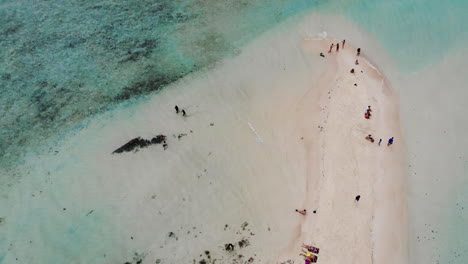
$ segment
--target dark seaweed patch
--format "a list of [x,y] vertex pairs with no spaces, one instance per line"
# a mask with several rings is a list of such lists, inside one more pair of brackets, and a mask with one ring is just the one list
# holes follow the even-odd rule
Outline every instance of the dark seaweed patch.
[[14,34],[20,31],[20,30],[24,25],[20,23],[10,23],[8,24],[7,24],[1,35],[7,35]]
[[246,247],[250,245],[250,244],[249,240],[245,239],[243,239],[239,241],[238,244],[240,248]]
[[131,140],[125,144],[121,147],[112,152],[112,154],[118,153],[129,152],[135,150],[139,148],[144,148],[153,144],[159,144],[163,143],[166,137],[163,135],[159,135],[149,140],[143,139],[140,137],[135,138]]
[[74,48],[78,46],[86,43],[86,39],[81,37],[72,37],[74,38],[67,39],[65,44],[64,45],[65,48]]
[[157,40],[151,39],[147,39],[142,41],[137,40],[132,43],[132,47],[128,49],[127,54],[120,59],[118,63],[122,63],[132,61],[136,61],[141,58],[144,57],[149,57],[153,50],[156,46],[157,44]]
[[173,77],[169,76],[160,76],[158,77],[154,77],[150,79],[142,81],[136,81],[133,85],[129,86],[123,88],[119,94],[113,99],[116,101],[123,101],[142,94],[146,94],[150,92],[159,90],[164,86],[169,84],[177,80],[183,76],[177,76]]

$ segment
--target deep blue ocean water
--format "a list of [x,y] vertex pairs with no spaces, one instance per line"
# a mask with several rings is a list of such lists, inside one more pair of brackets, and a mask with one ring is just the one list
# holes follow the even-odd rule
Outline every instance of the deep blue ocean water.
[[[64,140],[66,134],[82,129],[93,116],[126,105],[141,102],[147,95],[156,93],[165,86],[193,72],[212,67],[220,60],[237,54],[241,48],[262,33],[289,18],[315,11],[346,16],[378,40],[388,52],[401,72],[410,74],[438,63],[445,56],[463,51],[468,41],[468,30],[463,19],[468,10],[468,1],[458,0],[445,1],[425,0],[352,0],[327,1],[298,0],[284,1],[276,0],[202,1],[136,0],[132,1],[0,1],[0,166],[2,189],[23,176],[16,169],[23,161],[25,156],[38,155],[48,151],[49,142]],[[468,263],[468,233],[466,211],[460,214],[460,208],[468,204],[464,190],[468,190],[468,183],[457,178],[458,187],[450,214],[449,229],[437,237],[449,243],[447,247],[441,247],[438,260],[442,263]],[[0,252],[0,264],[5,253]],[[68,251],[74,247],[64,244]]]

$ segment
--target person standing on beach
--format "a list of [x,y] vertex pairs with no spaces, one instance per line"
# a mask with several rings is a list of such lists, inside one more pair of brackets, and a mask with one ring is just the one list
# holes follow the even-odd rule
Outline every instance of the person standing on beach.
[[360,56],[360,53],[361,49],[359,47],[357,50],[357,56]]
[[361,196],[359,195],[358,194],[355,198],[356,202],[359,202]]
[[333,42],[331,45],[328,53],[331,53],[334,46]]
[[175,105],[175,110],[177,114],[179,113],[179,109],[177,105]]
[[339,43],[337,43],[336,48],[337,53],[339,50],[339,46],[340,48]]
[[344,49],[345,45],[345,40],[343,40],[342,43],[342,49]]
[[388,146],[389,146],[393,144],[394,138],[395,137],[391,137],[388,141],[387,147]]
[[225,248],[227,252],[228,251],[233,251],[234,249],[234,245],[232,243],[228,243],[230,244],[227,244]]
[[380,145],[382,141],[382,139],[380,139],[378,144],[380,147]]

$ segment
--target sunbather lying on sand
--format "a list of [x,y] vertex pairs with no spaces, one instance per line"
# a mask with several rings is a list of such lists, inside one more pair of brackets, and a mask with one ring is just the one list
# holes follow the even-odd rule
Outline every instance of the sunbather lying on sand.
[[295,211],[303,215],[306,215],[306,209],[302,210],[295,209],[297,210]]
[[310,252],[317,254],[319,253],[319,248],[312,246],[304,244],[301,246],[306,249]]
[[318,258],[317,256],[312,254],[309,252],[302,251],[306,254],[302,254],[301,252],[300,256],[303,256],[305,260],[310,260],[312,263],[316,263]]

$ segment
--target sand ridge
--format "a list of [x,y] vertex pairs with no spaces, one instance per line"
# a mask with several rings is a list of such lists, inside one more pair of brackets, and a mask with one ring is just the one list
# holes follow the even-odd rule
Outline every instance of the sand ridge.
[[[307,190],[304,206],[309,212],[303,218],[296,242],[281,257],[301,261],[299,255],[302,243],[316,246],[320,248],[318,263],[405,263],[407,258],[406,231],[407,226],[404,160],[404,145],[397,140],[402,138],[399,124],[398,101],[389,83],[381,73],[362,56],[356,57],[356,48],[348,44],[338,52],[327,53],[329,44],[338,40],[306,40],[301,47],[308,52],[317,54],[322,51],[329,66],[318,82],[321,91],[320,104],[320,121],[319,132],[314,134],[313,138],[320,143],[309,151],[319,153],[308,158],[310,162],[307,177]],[[369,104],[372,108],[372,119],[364,119],[364,112]],[[397,144],[387,147],[387,139],[394,136]],[[373,143],[364,139],[369,133],[377,140]],[[358,194],[361,198],[359,202],[354,199]],[[376,145],[382,137],[382,146]],[[351,68],[355,68],[355,74],[350,73]],[[360,63],[355,65],[356,58]],[[316,214],[311,212],[317,210]]]

